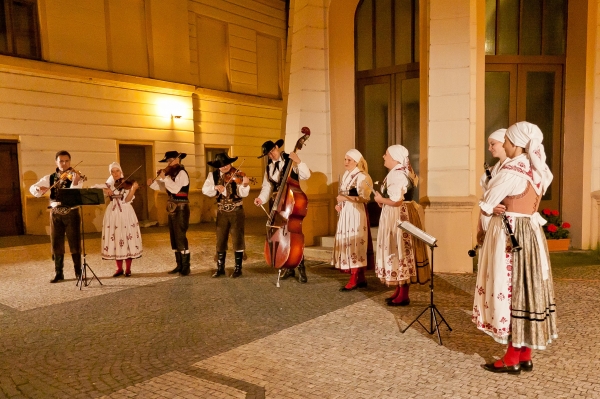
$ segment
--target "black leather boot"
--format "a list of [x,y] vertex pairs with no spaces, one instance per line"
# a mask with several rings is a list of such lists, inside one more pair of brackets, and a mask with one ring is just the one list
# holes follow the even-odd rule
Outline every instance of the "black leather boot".
[[71,254],[74,265],[74,270],[76,278],[79,279],[81,275],[82,271],[82,261],[81,254],[77,253],[75,254]]
[[225,268],[226,252],[218,252],[217,255],[217,268],[216,272],[211,276],[214,278],[216,278],[222,275],[225,275]]
[[60,281],[64,280],[63,268],[64,266],[64,254],[58,255],[54,254],[55,270],[55,275],[54,279],[50,280],[50,283],[56,283]]
[[236,278],[241,276],[242,274],[242,265],[244,252],[237,252],[236,250],[235,255],[235,267],[234,271],[231,275],[230,277],[232,278]]
[[185,253],[187,254],[181,254],[181,266],[180,275],[185,276],[189,275],[190,273],[190,260],[191,254],[189,253]]
[[298,281],[301,283],[305,283],[307,282],[307,278],[305,268],[304,259],[304,257],[298,266],[297,266],[299,277]]
[[290,277],[295,277],[295,269],[293,268],[284,268],[282,275],[281,275],[280,279],[284,280]]
[[182,255],[180,251],[175,251],[176,262],[177,266],[172,270],[167,273],[172,274],[178,273],[181,271],[182,265]]

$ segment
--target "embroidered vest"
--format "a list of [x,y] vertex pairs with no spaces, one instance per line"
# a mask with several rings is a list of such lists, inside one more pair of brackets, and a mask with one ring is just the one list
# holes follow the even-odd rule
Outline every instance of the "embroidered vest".
[[[269,173],[269,165],[274,162],[270,159],[269,160],[266,167],[266,173],[268,181],[270,182],[273,188],[273,193],[277,192],[281,184],[281,176],[290,162],[292,162],[290,158],[288,153],[282,152],[281,155],[284,160],[284,165],[280,169],[279,181],[275,181]],[[292,169],[290,176],[293,180],[299,181],[299,175]]]
[[168,189],[167,191],[167,195],[168,193],[169,200],[179,202],[188,202],[189,187],[190,187],[189,179],[189,175],[183,166],[184,165],[181,165],[181,169],[179,173],[186,173],[187,176],[188,174],[188,184],[184,186],[182,186],[179,192],[175,194],[171,193]]
[[533,187],[529,181],[524,192],[520,194],[512,196],[507,196],[501,203],[507,207],[506,211],[511,212],[525,214],[530,215],[537,212],[540,202],[541,196],[536,193]]
[[[220,193],[219,192],[216,198],[218,204],[224,199],[228,199],[234,202],[242,201],[242,198],[238,194],[237,185],[235,181],[231,181],[228,186],[227,193],[229,195],[225,196]],[[225,185],[219,170],[215,169],[213,172],[213,180],[216,185]]]
[[[51,189],[50,195],[50,199],[53,201],[60,201],[58,193],[58,189],[66,188],[70,188],[72,184],[72,180],[67,179],[61,183],[56,187]],[[50,177],[50,186],[52,187],[55,183],[60,177],[61,172],[59,172],[58,167],[55,172],[56,173],[51,174]]]

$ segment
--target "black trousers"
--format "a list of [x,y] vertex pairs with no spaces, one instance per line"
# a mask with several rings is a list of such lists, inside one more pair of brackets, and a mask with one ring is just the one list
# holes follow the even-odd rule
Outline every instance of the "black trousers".
[[182,252],[189,249],[188,246],[188,240],[186,235],[189,225],[190,211],[188,203],[180,203],[169,201],[167,204],[168,218],[168,222],[170,234],[170,238],[172,249]]
[[53,255],[65,255],[65,234],[66,234],[70,249],[71,254],[77,254],[81,253],[80,229],[81,223],[79,208],[74,208],[65,214],[59,213],[58,209],[52,209],[50,215],[51,241]]
[[220,211],[217,212],[216,228],[217,241],[216,248],[217,252],[227,252],[228,240],[230,232],[232,237],[234,251],[241,251],[245,250],[244,228],[245,226],[245,214],[242,206],[238,206],[235,210],[230,212]]

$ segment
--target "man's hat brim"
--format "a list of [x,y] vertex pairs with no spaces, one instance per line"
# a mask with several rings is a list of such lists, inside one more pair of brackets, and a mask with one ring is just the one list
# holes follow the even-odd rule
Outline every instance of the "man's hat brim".
[[[173,158],[178,158],[181,160],[182,160],[188,155],[185,153],[180,153],[176,151],[167,151],[165,154],[163,159],[157,162],[167,162],[169,158],[170,159]],[[179,154],[179,158],[178,156]]]
[[276,145],[278,148],[282,148],[284,141],[283,139],[279,139],[274,144],[272,141],[268,141],[263,144],[262,149],[262,155],[258,157],[259,159],[263,157],[268,155]]
[[215,168],[220,168],[229,165],[238,160],[238,157],[235,157],[231,158],[227,157],[226,159],[219,158],[213,161],[208,161],[207,164]]

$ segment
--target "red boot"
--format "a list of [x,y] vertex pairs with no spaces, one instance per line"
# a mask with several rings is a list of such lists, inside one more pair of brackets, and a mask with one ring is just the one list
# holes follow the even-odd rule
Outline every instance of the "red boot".
[[365,275],[365,267],[360,267],[362,268],[358,268],[357,275],[357,287],[360,288],[366,288],[367,286],[367,281]]
[[409,293],[409,284],[405,284],[400,286],[400,288],[398,296],[394,299],[389,302],[388,303],[389,306],[406,306],[410,304]]
[[386,299],[386,303],[388,303],[392,301],[398,297],[400,293],[401,289],[401,285],[397,285],[395,290],[391,297],[387,298]]
[[358,276],[358,269],[356,268],[352,268],[351,270],[351,274],[349,282],[344,287],[340,288],[341,293],[342,292],[354,290],[358,288],[357,282]]
[[128,277],[131,275],[131,270],[132,258],[128,258],[127,260],[126,258],[126,263],[125,276]]
[[116,264],[117,268],[116,272],[113,275],[113,277],[118,277],[124,274],[123,269],[123,260],[116,260]]

